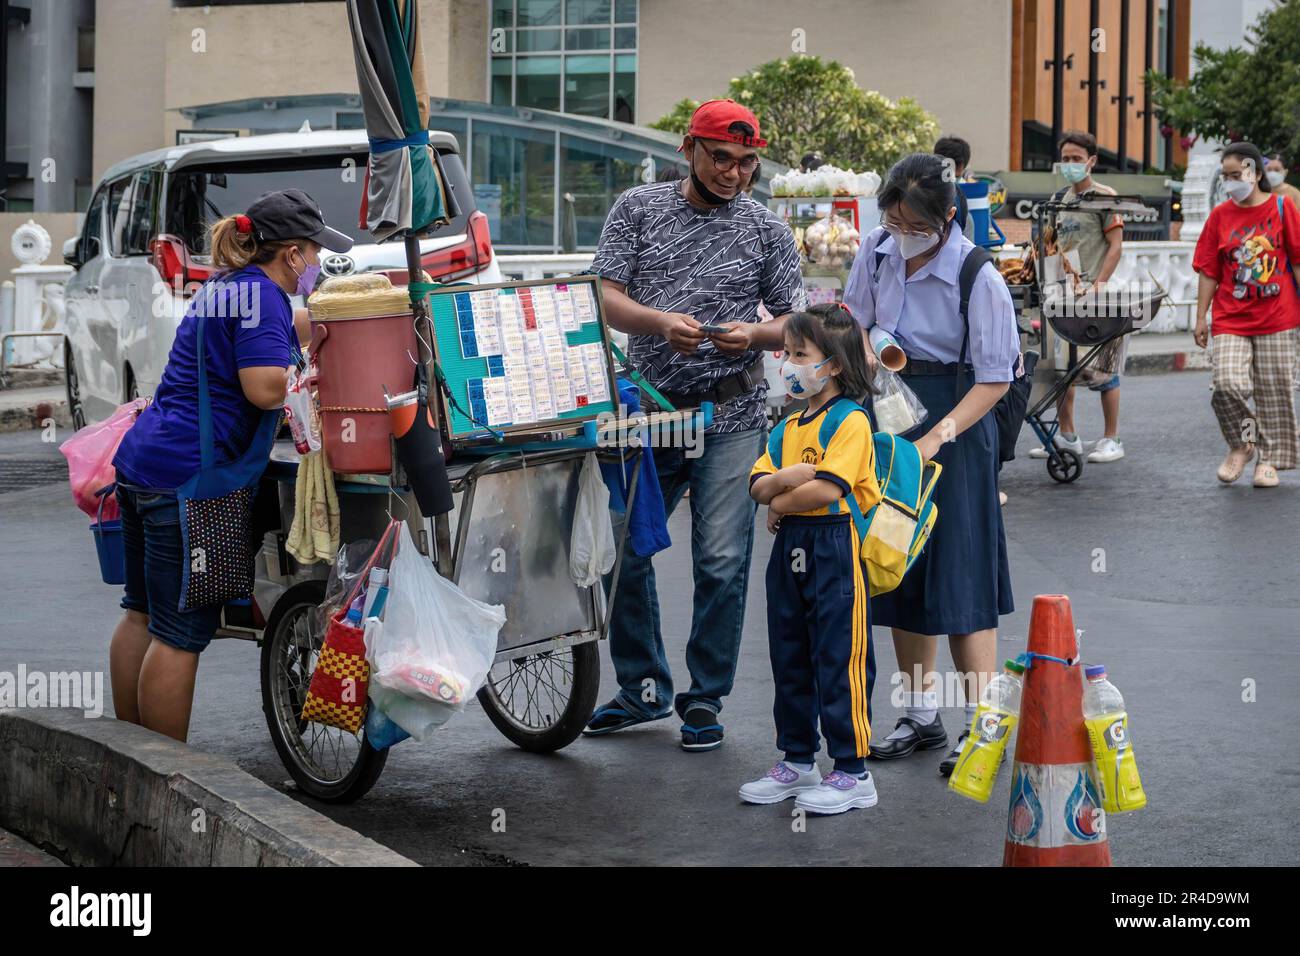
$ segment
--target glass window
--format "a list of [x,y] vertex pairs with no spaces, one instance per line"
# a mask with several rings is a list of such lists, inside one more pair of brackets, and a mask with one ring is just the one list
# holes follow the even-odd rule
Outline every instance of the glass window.
[[566,42],[566,50],[608,50],[610,46],[610,30],[606,28],[590,28],[586,29],[571,29],[567,31]]
[[561,30],[519,30],[517,36],[517,49],[521,52],[546,52],[559,51],[561,47]]
[[517,79],[515,105],[557,111],[561,110],[560,85],[561,58],[557,57],[534,57],[521,57],[516,61]]
[[564,111],[571,113],[609,118],[611,79],[610,72],[611,56],[566,56]]
[[576,219],[576,241],[579,248],[595,248],[608,211],[622,192],[640,182],[641,164],[645,154],[624,147],[562,135],[561,192],[574,195],[574,212]]
[[109,247],[112,255],[118,257],[125,255],[125,243],[131,208],[131,176],[126,176],[112,183],[109,188],[107,212],[108,220]]
[[473,127],[473,182],[497,184],[502,190],[499,246],[538,246],[554,249],[555,171],[555,134],[525,127],[475,120]]
[[570,25],[581,24],[607,24],[611,22],[612,7],[611,0],[567,0],[565,23]]
[[561,24],[561,0],[518,0],[518,26],[557,26]]
[[637,16],[637,0],[616,0],[615,9],[615,23],[632,23],[636,22]]
[[492,0],[492,27],[509,28],[514,26],[514,0]]
[[157,174],[152,171],[147,170],[136,174],[126,197],[129,207],[124,244],[124,255],[144,255],[149,253],[149,245],[154,237],[154,204]]
[[[101,189],[94,197],[88,209],[83,230],[80,257],[83,262],[103,253],[102,247],[105,203],[105,190]],[[12,201],[10,206],[12,210]]]
[[618,49],[636,49],[636,27],[620,27],[615,29],[614,34],[614,46]]
[[614,95],[614,114],[612,118],[620,122],[629,123],[635,122],[636,70],[636,54],[619,54],[614,57],[615,66],[613,79]]
[[513,100],[512,73],[514,60],[510,57],[493,57],[492,62],[491,95],[491,103],[498,105],[512,105]]

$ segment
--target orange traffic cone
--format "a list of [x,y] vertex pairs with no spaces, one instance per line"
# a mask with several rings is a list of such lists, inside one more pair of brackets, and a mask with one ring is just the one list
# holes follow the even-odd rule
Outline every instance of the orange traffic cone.
[[1077,657],[1077,644],[1069,601],[1065,595],[1037,595],[1034,600],[1028,639],[1030,666],[1025,675],[1003,862],[1003,866],[1109,866],[1111,861],[1099,791],[1094,775],[1092,755],[1082,713],[1082,664],[1067,665],[1047,658],[1071,660]]

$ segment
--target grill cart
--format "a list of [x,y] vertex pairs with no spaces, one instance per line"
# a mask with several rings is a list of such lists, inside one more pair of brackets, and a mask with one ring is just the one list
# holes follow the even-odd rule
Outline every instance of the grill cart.
[[1025,419],[1047,452],[1046,467],[1053,480],[1067,484],[1079,479],[1085,460],[1071,450],[1056,447],[1054,439],[1060,427],[1055,410],[1060,397],[1089,369],[1118,372],[1123,337],[1148,325],[1167,295],[1155,280],[1118,287],[1108,286],[1100,293],[1074,294],[1078,269],[1056,249],[1057,225],[1063,212],[1141,217],[1156,215],[1139,197],[1091,194],[1072,204],[1051,198],[1034,208],[1035,234],[1026,275],[1013,274],[1008,278],[1013,298],[1020,310],[1019,327],[1039,356]]

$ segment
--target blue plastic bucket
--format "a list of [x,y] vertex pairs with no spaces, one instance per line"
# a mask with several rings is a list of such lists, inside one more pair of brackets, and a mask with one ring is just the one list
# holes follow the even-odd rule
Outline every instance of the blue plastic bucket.
[[124,548],[122,536],[121,521],[117,519],[90,524],[90,529],[94,537],[102,578],[105,584],[114,585],[123,585],[125,581],[124,558]]
[[102,520],[104,503],[108,496],[115,491],[116,485],[112,484],[96,492],[99,502],[96,521],[89,526],[94,537],[101,573],[102,580],[108,585],[123,585],[125,581],[125,571],[124,546],[120,519]]

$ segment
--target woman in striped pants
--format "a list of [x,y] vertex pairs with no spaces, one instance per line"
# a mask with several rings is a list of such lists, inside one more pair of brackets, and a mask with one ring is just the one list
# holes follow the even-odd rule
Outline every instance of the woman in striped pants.
[[[1273,487],[1279,483],[1278,471],[1297,467],[1297,423],[1293,389],[1300,322],[1300,299],[1296,286],[1300,257],[1300,214],[1294,204],[1270,193],[1261,152],[1250,143],[1233,143],[1224,149],[1221,168],[1224,189],[1230,198],[1212,209],[1198,241],[1192,266],[1199,275],[1195,342],[1204,349],[1212,333],[1205,314],[1213,308],[1213,407],[1229,451],[1217,474],[1224,484],[1236,481],[1252,457],[1259,456],[1253,474],[1254,487]],[[1248,403],[1253,396],[1254,412]]]

